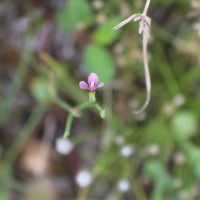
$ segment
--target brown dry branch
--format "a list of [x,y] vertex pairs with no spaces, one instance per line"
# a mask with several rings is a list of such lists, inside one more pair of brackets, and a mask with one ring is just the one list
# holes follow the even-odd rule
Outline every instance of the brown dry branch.
[[124,20],[117,25],[112,29],[117,30],[131,21],[139,21],[139,34],[142,34],[143,45],[143,58],[145,75],[146,89],[147,93],[145,102],[140,110],[134,111],[132,112],[136,113],[140,113],[145,110],[145,109],[148,105],[150,100],[151,90],[151,81],[149,69],[148,60],[148,55],[147,50],[148,42],[150,37],[151,27],[151,18],[147,16],[147,11],[149,7],[150,3],[150,0],[147,0],[144,8],[143,13],[140,13],[134,14],[128,18]]

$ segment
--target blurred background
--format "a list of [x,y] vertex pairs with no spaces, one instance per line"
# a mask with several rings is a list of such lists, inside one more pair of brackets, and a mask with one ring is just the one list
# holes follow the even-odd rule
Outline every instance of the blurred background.
[[[149,105],[143,113],[134,116],[132,111],[141,107],[146,97],[143,63],[141,35],[138,34],[138,22],[131,22],[117,31],[112,30],[113,26],[134,13],[142,13],[146,0],[42,0],[0,0],[0,7],[0,187],[0,200],[52,200],[73,199],[81,200],[85,199],[110,200],[187,200],[200,199],[200,52],[200,0],[155,0],[151,2],[148,13],[152,20],[152,31],[148,49],[152,86],[151,100]],[[102,89],[98,90],[96,96],[101,105],[106,109],[106,119],[101,119],[98,112],[93,108],[82,111],[81,116],[73,119],[70,136],[66,139],[62,139],[68,117],[69,112],[52,100],[52,89],[62,101],[73,107],[88,100],[88,92],[79,88],[79,81],[86,80],[90,72],[96,72],[105,85]]]

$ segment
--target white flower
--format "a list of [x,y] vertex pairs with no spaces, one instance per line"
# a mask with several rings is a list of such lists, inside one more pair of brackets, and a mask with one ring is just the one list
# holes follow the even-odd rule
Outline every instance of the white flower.
[[73,146],[73,144],[69,141],[71,140],[60,138],[59,137],[56,141],[56,151],[61,154],[66,155],[70,154],[71,150],[72,152]]
[[115,138],[115,143],[118,145],[122,145],[124,142],[124,137],[120,135],[117,135]]
[[103,8],[104,4],[104,2],[100,0],[94,0],[92,3],[92,5],[95,10],[99,10]]
[[150,144],[147,148],[146,150],[148,154],[152,155],[156,155],[159,154],[160,150],[159,146],[156,144]]
[[126,145],[124,146],[120,149],[120,151],[121,155],[125,157],[128,157],[132,155],[133,154],[133,150],[131,146],[127,145]]
[[176,95],[173,99],[173,104],[176,106],[182,106],[185,102],[185,97],[183,95],[180,94]]
[[177,152],[174,157],[174,161],[178,164],[184,164],[186,160],[186,158],[184,154],[185,153],[179,152]]
[[182,180],[177,178],[173,180],[172,184],[175,189],[177,189],[181,188],[182,184]]
[[124,179],[125,180],[120,180],[117,185],[119,191],[122,192],[126,192],[130,189],[130,185],[129,181]]
[[92,182],[92,177],[89,171],[87,170],[81,170],[83,171],[79,171],[75,178],[78,185],[78,186],[84,188],[82,187],[86,187],[89,186]]

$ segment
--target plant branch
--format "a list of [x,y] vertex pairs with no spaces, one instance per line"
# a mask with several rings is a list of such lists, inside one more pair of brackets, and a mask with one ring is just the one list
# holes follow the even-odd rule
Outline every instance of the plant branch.
[[124,20],[118,24],[112,29],[117,30],[131,21],[139,21],[139,34],[142,34],[142,38],[143,58],[145,75],[146,89],[146,91],[147,93],[145,102],[140,110],[136,111],[132,111],[135,113],[141,113],[148,105],[150,101],[151,89],[151,81],[149,69],[148,60],[148,55],[147,51],[148,41],[150,36],[151,28],[151,18],[148,17],[147,14],[148,9],[150,4],[150,0],[147,0],[145,4],[145,6],[143,12],[141,13],[134,14],[128,18]]
[[147,13],[150,3],[151,0],[147,0],[145,6],[144,10],[143,11],[143,15],[145,15],[146,17]]
[[147,47],[148,43],[148,38],[145,34],[147,33],[143,32],[143,57],[144,67],[145,75],[146,89],[147,95],[146,93],[146,98],[145,102],[140,110],[137,111],[133,111],[135,114],[140,113],[145,110],[145,109],[148,105],[150,101],[151,91],[151,78],[149,70],[148,59]]

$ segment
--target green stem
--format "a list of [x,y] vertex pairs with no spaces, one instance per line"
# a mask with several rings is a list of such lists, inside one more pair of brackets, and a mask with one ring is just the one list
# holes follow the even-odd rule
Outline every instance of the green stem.
[[16,158],[19,154],[21,150],[25,145],[27,141],[31,136],[33,133],[33,131],[40,121],[43,116],[45,109],[46,108],[42,108],[39,104],[37,107],[36,106],[32,112],[32,113],[27,122],[19,134],[19,135],[14,141],[14,142],[11,147],[10,147],[5,155],[5,158],[8,164],[9,162],[10,166],[15,160]]
[[102,112],[102,108],[98,105],[100,104],[96,103],[94,105],[100,113],[101,110]]
[[163,183],[158,181],[155,186],[152,196],[152,200],[158,200],[163,199],[163,191],[164,193]]
[[56,97],[53,99],[56,104],[57,104],[62,108],[67,111],[70,111],[71,107],[69,104],[58,97]]
[[[26,194],[31,197],[34,197],[39,200],[39,199],[42,200],[55,200],[55,199],[55,198],[50,196],[50,194],[47,194],[39,190],[39,188],[34,188],[25,184],[10,178],[5,179],[1,177],[0,177],[2,182],[0,183],[4,182],[2,183],[6,186],[4,187],[11,189],[9,188],[15,189],[15,190],[24,194]],[[56,200],[58,200],[58,199],[57,197]]]
[[28,44],[30,43],[30,39],[28,35],[25,42],[24,53],[21,59],[16,72],[15,75],[12,85],[12,88],[11,88],[7,97],[1,104],[0,109],[0,124],[7,120],[11,113],[13,107],[14,107],[13,105],[16,99],[21,87],[22,87],[25,76],[29,67],[29,64],[32,58],[32,52]]
[[83,110],[93,106],[94,104],[94,102],[88,101],[86,102],[85,102],[81,104],[79,104],[79,105],[74,108],[77,108],[79,110]]
[[50,69],[58,79],[61,84],[60,87],[64,88],[65,91],[68,91],[68,94],[78,102],[82,102],[86,96],[85,92],[79,89],[77,82],[69,75],[69,72],[68,72],[66,67],[63,67],[63,65],[49,55],[44,52],[40,54],[40,57],[44,63],[48,65]]
[[162,47],[158,43],[157,50],[159,53],[160,51],[160,57],[157,56],[155,60],[158,67],[164,79],[169,92],[171,96],[173,96],[180,93],[180,89],[178,85],[177,81],[171,69],[170,64],[167,59],[165,55],[164,54]]
[[64,133],[63,138],[67,138],[70,134],[72,122],[74,117],[74,115],[70,112],[68,117],[67,120],[66,129]]

